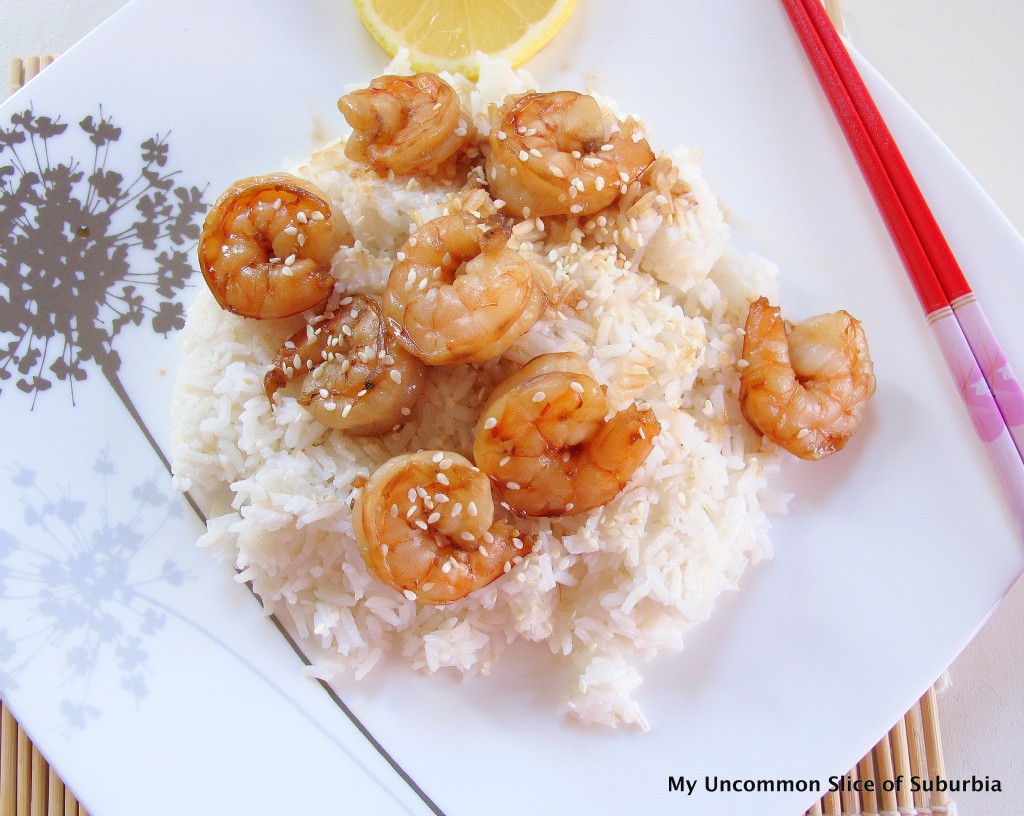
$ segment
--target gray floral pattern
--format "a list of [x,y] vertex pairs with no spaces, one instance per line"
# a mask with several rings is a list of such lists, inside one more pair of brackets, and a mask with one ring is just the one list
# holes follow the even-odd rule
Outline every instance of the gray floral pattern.
[[109,501],[100,506],[89,506],[72,494],[43,484],[34,471],[16,465],[10,481],[21,496],[23,520],[32,540],[21,539],[0,527],[0,604],[17,603],[23,610],[21,630],[12,633],[10,625],[0,630],[0,689],[16,689],[22,672],[42,648],[59,650],[65,660],[59,679],[66,693],[59,703],[65,732],[79,729],[103,713],[89,701],[90,679],[101,663],[116,669],[123,692],[138,701],[147,696],[147,640],[165,627],[166,607],[146,591],[156,583],[179,587],[190,576],[172,560],[165,560],[157,572],[139,567],[139,555],[170,518],[181,515],[181,502],[171,495],[161,469],[152,477],[125,489],[106,450],[95,459],[93,471]]
[[[0,273],[0,396],[12,384],[35,400],[56,383],[65,383],[74,403],[74,385],[88,376],[87,362],[94,362],[124,399],[118,378],[120,359],[113,341],[126,326],[142,324],[147,318],[154,332],[166,334],[184,325],[184,309],[175,298],[193,272],[191,251],[199,235],[199,218],[206,208],[201,189],[176,182],[179,172],[169,169],[169,145],[166,137],[153,136],[142,141],[135,152],[121,146],[122,130],[104,113],[84,116],[65,140],[69,124],[30,109],[11,115],[10,126],[0,130]],[[66,151],[65,144],[82,146],[84,133],[92,151],[78,158]]]

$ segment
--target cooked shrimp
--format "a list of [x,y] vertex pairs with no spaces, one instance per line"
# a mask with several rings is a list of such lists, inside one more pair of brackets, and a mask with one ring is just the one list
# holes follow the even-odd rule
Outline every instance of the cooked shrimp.
[[747,363],[741,374],[740,403],[742,414],[754,428],[794,455],[807,460],[820,459],[842,449],[859,427],[868,401],[875,389],[875,378],[865,335],[860,323],[845,311],[813,317],[791,328],[788,335],[778,307],[770,306],[766,298],[762,297],[751,304],[746,322],[742,358]]
[[489,480],[462,455],[440,451],[423,451],[393,457],[372,474],[355,501],[353,519],[356,539],[367,566],[378,578],[413,600],[430,604],[447,604],[487,585],[509,570],[515,558],[529,554],[535,538],[521,534],[505,520],[495,519]]
[[198,247],[200,267],[208,286],[222,308],[243,316],[262,319],[286,317],[317,306],[325,301],[333,289],[332,260],[347,229],[342,223],[342,217],[333,212],[330,197],[308,182],[284,173],[245,178],[234,183],[219,197],[205,219]]
[[466,212],[430,220],[410,237],[389,277],[383,300],[383,309],[401,343],[414,355],[431,365],[484,361],[498,356],[534,325],[545,307],[546,297],[532,263],[505,245],[510,233],[505,225],[483,224]]
[[360,435],[384,432],[404,423],[420,394],[425,377],[425,368],[422,363],[399,346],[387,328],[378,303],[368,296],[357,294],[343,298],[337,311],[316,318],[286,341],[276,356],[264,380],[267,396],[273,402],[276,391],[297,376],[302,376],[300,403],[308,408],[315,418],[329,427]]
[[492,195],[505,201],[510,209],[524,217],[568,214],[589,215],[611,204],[624,186],[636,179],[655,158],[635,121],[631,119],[618,123],[618,129],[609,134],[599,105],[593,97],[567,91],[548,93],[528,93],[508,104],[498,127],[490,132],[486,154],[486,173]]
[[414,76],[384,76],[374,79],[368,88],[345,95],[338,100],[338,108],[354,131],[347,143],[345,153],[350,159],[368,163],[382,176],[390,170],[399,175],[429,174],[464,148],[476,137],[469,115],[462,111],[458,95],[446,82],[434,74],[422,73]]
[[538,356],[496,388],[483,410],[477,426],[473,455],[477,464],[490,478],[501,499],[514,510],[532,516],[553,516],[575,514],[606,504],[624,488],[651,451],[661,426],[648,404],[632,405],[607,420],[605,389],[593,378],[584,360],[575,353],[555,353]]

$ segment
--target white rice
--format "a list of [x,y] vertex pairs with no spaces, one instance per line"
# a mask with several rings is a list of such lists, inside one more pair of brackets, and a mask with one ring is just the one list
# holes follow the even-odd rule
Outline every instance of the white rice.
[[[697,163],[698,153],[681,148],[669,154],[688,190],[671,201],[675,216],[669,226],[655,213],[642,213],[630,235],[597,250],[549,241],[548,226],[534,221],[516,227],[513,245],[536,255],[557,292],[575,291],[586,305],[553,304],[537,325],[498,361],[476,366],[436,367],[409,423],[396,433],[367,439],[324,430],[293,397],[280,395],[273,410],[262,388],[266,366],[282,341],[304,320],[252,321],[223,312],[205,289],[198,297],[179,336],[182,355],[173,408],[173,467],[180,489],[195,491],[212,514],[200,544],[233,561],[240,581],[249,581],[267,609],[292,631],[314,660],[314,674],[329,679],[345,672],[362,678],[390,651],[424,671],[487,672],[507,644],[518,638],[547,643],[555,661],[571,661],[578,679],[565,692],[565,710],[588,723],[648,725],[635,698],[642,664],[662,649],[681,649],[686,631],[707,618],[722,590],[735,589],[745,568],[770,553],[766,510],[781,510],[785,501],[767,487],[768,456],[741,418],[737,402],[742,320],[751,299],[776,295],[774,266],[728,249],[729,229]],[[354,540],[350,506],[356,477],[365,477],[391,456],[423,448],[444,448],[471,457],[473,429],[485,397],[513,366],[547,351],[575,351],[585,356],[616,410],[634,400],[648,401],[663,426],[655,448],[624,491],[604,507],[573,517],[517,521],[540,538],[537,548],[507,574],[484,589],[446,607],[420,606],[369,575]],[[340,289],[381,294],[397,250],[412,230],[453,204],[457,186],[399,179],[387,181],[357,170],[336,142],[293,169],[328,192],[351,224],[356,244],[339,252],[334,266]],[[491,128],[489,107],[507,94],[537,87],[529,75],[486,61],[477,85],[449,76],[482,134]],[[409,72],[399,59],[387,73]]]

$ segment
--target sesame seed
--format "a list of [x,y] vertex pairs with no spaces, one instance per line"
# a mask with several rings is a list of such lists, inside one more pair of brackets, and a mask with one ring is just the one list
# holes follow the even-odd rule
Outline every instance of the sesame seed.
[[341,414],[343,418],[348,416],[352,408],[352,403],[346,403],[343,408]]
[[414,504],[410,506],[406,514],[406,518],[411,519],[418,511],[418,507]]
[[434,524],[440,520],[441,516],[440,512],[434,511],[427,519],[427,524]]
[[573,502],[569,502],[565,504],[565,509],[567,512],[573,510],[575,506]]
[[440,472],[436,476],[436,480],[440,483],[446,486],[450,486],[450,480],[444,473]]
[[548,168],[550,173],[554,176],[558,178],[564,178],[564,174],[562,170],[555,165],[549,165]]
[[403,594],[408,600],[415,601],[417,597],[416,593],[411,590],[405,589],[407,590],[403,590]]
[[474,501],[470,501],[467,507],[468,515],[475,518],[478,514],[478,509]]
[[536,158],[542,158],[542,154],[539,149],[535,148],[531,148],[529,152],[530,155]]
[[450,560],[441,565],[441,569],[444,574],[448,574],[452,568],[452,564]]
[[531,208],[527,206],[523,206],[523,217],[525,218],[529,218],[531,213]]
[[444,458],[438,463],[441,470],[446,470],[452,467],[453,463],[453,460],[449,458]]
[[488,557],[488,552],[485,546],[481,544],[478,548],[478,552],[479,552],[481,556],[486,557],[484,558]]
[[525,150],[520,150],[519,155],[519,159],[523,162],[527,162],[529,158],[529,153]]
[[435,453],[432,457],[431,461],[434,463],[438,463],[444,458],[444,454],[440,451]]
[[494,542],[494,538],[493,534],[489,531],[484,531],[483,537],[486,543],[490,544]]
[[392,504],[390,509],[390,513],[392,517],[397,518],[399,512],[399,508],[397,504]]
[[570,388],[575,392],[579,394],[583,394],[585,389],[583,385],[575,380],[570,383]]
[[802,439],[810,433],[810,430],[806,428],[802,428],[796,435],[796,439]]
[[299,234],[297,237],[297,243],[300,247],[304,246],[305,241],[307,237],[303,234]]
[[407,407],[402,407],[401,412],[403,416],[407,417],[411,415],[411,409]]
[[299,211],[296,216],[296,219],[302,224],[307,224],[309,219],[304,211]]
[[331,412],[337,409],[337,403],[333,401],[325,402],[323,406],[325,410]]
[[600,150],[604,152],[608,152],[614,149],[613,145],[609,143],[606,143],[601,146]]
[[471,533],[467,531],[463,531],[460,535],[460,538],[465,541],[475,541],[475,536]]
[[503,572],[507,574],[511,569],[512,565],[510,561],[506,561],[504,565],[503,566]]
[[515,537],[511,540],[514,546],[517,550],[523,549],[524,545],[523,541],[517,537]]
[[598,191],[602,191],[605,186],[605,180],[603,176],[598,176],[595,180],[595,189]]
[[511,456],[504,456],[499,462],[499,467],[503,467],[508,464],[511,460]]
[[583,209],[582,205],[578,204],[574,204],[569,207],[570,212],[574,214],[580,213]]
[[428,524],[421,519],[416,519],[414,523],[419,529],[426,531],[428,528]]
[[423,486],[416,486],[416,492],[419,497],[424,499],[428,498],[429,494]]
[[402,380],[401,373],[396,369],[391,369],[389,373],[390,379],[397,384],[401,384]]
[[492,416],[486,419],[483,425],[484,429],[490,430],[494,428],[498,423],[497,418]]
[[506,201],[500,198],[494,200],[493,203],[496,209],[501,209],[506,206]]
[[515,482],[506,482],[506,488],[514,491],[520,490],[520,485]]
[[501,141],[507,140],[508,136],[503,130],[499,130],[496,134],[497,138]]
[[532,398],[532,402],[537,403],[543,402],[545,399],[545,394],[541,391],[537,391]]
[[438,493],[434,495],[434,501],[440,504],[444,504],[450,502],[450,498],[446,494],[442,493]]
[[453,518],[460,516],[462,512],[463,506],[460,502],[455,502],[452,507],[451,514]]
[[284,234],[291,236],[297,235],[298,229],[294,225],[290,225],[283,230]]

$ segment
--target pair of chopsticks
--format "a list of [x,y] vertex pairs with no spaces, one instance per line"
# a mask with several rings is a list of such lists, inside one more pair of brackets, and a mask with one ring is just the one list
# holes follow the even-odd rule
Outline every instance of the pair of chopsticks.
[[781,0],[882,214],[977,433],[985,445],[1016,520],[1020,534],[1024,537],[1024,392],[1006,360],[978,302],[850,56],[819,0]]

